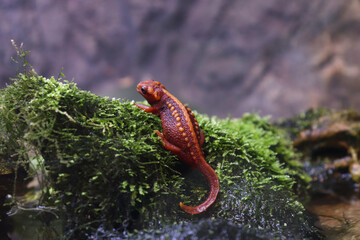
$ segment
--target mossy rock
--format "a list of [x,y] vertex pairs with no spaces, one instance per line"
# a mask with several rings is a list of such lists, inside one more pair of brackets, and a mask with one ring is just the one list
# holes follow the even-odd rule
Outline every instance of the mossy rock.
[[131,101],[105,98],[78,89],[75,84],[53,78],[47,79],[30,70],[26,73],[17,75],[12,84],[1,90],[0,105],[1,109],[0,116],[0,157],[18,165],[21,164],[31,172],[30,164],[44,171],[46,184],[41,201],[41,205],[56,206],[66,214],[65,237],[77,238],[103,231],[115,232],[122,237],[136,236],[139,231],[155,231],[181,222],[188,227],[193,223],[206,219],[231,222],[231,226],[236,226],[247,231],[269,234],[275,238],[315,238],[319,237],[295,193],[299,191],[303,192],[307,185],[308,178],[294,160],[296,156],[289,141],[285,138],[263,118],[256,115],[246,115],[241,119],[226,119],[210,118],[204,115],[195,114],[206,137],[204,148],[205,158],[217,173],[220,181],[220,193],[215,203],[204,213],[194,216],[184,213],[179,207],[180,200],[189,205],[199,204],[208,196],[208,185],[204,177],[199,173],[193,171],[179,160],[170,152],[164,149],[154,130],[161,129],[160,119],[139,109]]

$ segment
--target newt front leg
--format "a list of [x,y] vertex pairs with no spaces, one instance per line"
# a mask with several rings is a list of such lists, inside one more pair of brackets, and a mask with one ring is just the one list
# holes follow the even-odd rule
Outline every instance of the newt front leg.
[[142,109],[146,112],[156,114],[158,113],[158,109],[151,107],[146,105],[140,104],[135,103],[136,106]]

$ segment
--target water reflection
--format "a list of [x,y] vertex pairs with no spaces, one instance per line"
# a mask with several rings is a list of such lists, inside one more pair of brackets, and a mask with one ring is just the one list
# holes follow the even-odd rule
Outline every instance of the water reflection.
[[319,196],[312,201],[308,208],[312,213],[318,216],[318,220],[316,224],[322,230],[329,240],[347,239],[360,239],[360,201],[359,196],[349,200],[329,195],[324,196]]
[[63,219],[60,217],[55,209],[47,208],[41,206],[36,208],[29,208],[15,207],[11,210],[14,212],[9,213],[9,222],[12,226],[12,230],[8,232],[8,236],[12,239],[26,240],[41,239],[60,239],[62,235],[63,223]]

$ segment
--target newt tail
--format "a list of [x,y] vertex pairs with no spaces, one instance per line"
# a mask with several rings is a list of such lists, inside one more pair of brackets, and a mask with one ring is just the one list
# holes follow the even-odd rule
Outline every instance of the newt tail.
[[166,89],[161,83],[152,80],[144,81],[138,84],[137,90],[148,102],[151,106],[140,104],[135,105],[147,112],[160,116],[163,130],[163,134],[156,130],[155,132],[161,140],[165,148],[175,154],[180,159],[192,167],[193,169],[198,170],[205,176],[210,186],[210,193],[207,199],[201,204],[195,207],[187,206],[180,202],[180,208],[186,212],[192,214],[198,214],[203,212],[216,201],[219,190],[219,181],[215,172],[205,160],[201,147],[205,140],[203,132],[200,129],[196,119],[190,108],[183,104],[176,98],[166,90]]
[[202,164],[200,169],[201,173],[205,176],[210,185],[210,192],[208,197],[204,202],[199,205],[194,207],[185,205],[181,202],[180,203],[180,208],[184,211],[191,214],[198,214],[204,211],[211,205],[212,205],[216,198],[219,191],[219,181],[217,176],[214,170],[205,162],[206,163]]

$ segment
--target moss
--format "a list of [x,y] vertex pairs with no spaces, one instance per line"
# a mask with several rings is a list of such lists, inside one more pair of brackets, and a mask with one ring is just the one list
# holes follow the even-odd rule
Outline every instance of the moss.
[[296,236],[305,237],[316,233],[308,219],[300,202],[296,200],[294,189],[304,189],[308,179],[294,159],[295,156],[290,144],[267,120],[254,115],[246,115],[241,119],[226,119],[210,118],[204,115],[196,114],[200,125],[207,137],[203,149],[207,160],[217,173],[220,180],[221,191],[215,204],[203,214],[192,216],[181,211],[178,205],[180,201],[192,205],[202,202],[208,195],[208,184],[200,173],[192,171],[172,154],[165,150],[153,130],[162,128],[159,118],[138,109],[131,101],[104,98],[78,89],[75,84],[52,77],[48,79],[38,75],[33,70],[26,73],[18,74],[11,84],[1,91],[0,104],[1,109],[0,116],[1,136],[0,155],[2,159],[27,166],[35,159],[46,175],[47,186],[44,190],[41,201],[42,205],[54,205],[65,212],[67,218],[66,237],[72,238],[101,229],[129,233],[137,230],[162,228],[163,226],[181,222],[191,222],[198,219],[213,218],[224,220],[253,229],[264,229],[274,235],[292,237]]
[[[280,131],[271,125],[268,118],[261,118],[257,115],[253,114],[245,114],[242,119],[222,120],[218,119],[217,121],[222,121],[221,129],[226,130],[228,134],[237,141],[242,144],[243,148],[242,153],[239,153],[238,157],[245,159],[257,168],[261,173],[255,170],[255,179],[252,177],[254,173],[250,172],[246,175],[249,182],[253,181],[260,187],[264,184],[272,182],[275,180],[278,184],[273,188],[291,190],[294,186],[302,191],[298,193],[304,193],[306,185],[311,180],[301,171],[301,166],[297,160],[298,156],[293,149],[291,141]],[[233,148],[228,150],[233,153]]]

